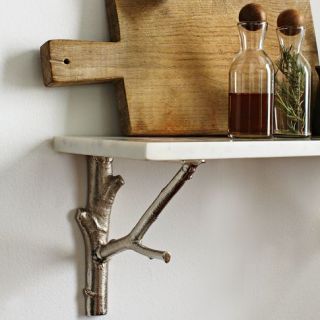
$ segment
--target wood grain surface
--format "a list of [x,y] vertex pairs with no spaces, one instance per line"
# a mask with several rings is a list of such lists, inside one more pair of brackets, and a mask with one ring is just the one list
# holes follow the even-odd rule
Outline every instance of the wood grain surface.
[[[107,0],[107,13],[112,42],[101,42],[58,40],[52,40],[42,46],[41,51],[44,81],[47,86],[59,86],[108,82],[113,81],[117,88],[122,130],[125,135],[136,136],[174,136],[217,135],[226,134],[228,127],[227,119],[228,107],[228,70],[234,56],[239,50],[239,39],[236,25],[239,11],[249,1],[211,0]],[[285,1],[272,0],[263,3],[268,14],[269,28],[266,43],[266,51],[275,60],[279,53],[275,30],[277,16],[283,10],[289,8],[297,8],[305,15],[307,30],[304,52],[313,67],[317,64],[317,50],[309,1]]]

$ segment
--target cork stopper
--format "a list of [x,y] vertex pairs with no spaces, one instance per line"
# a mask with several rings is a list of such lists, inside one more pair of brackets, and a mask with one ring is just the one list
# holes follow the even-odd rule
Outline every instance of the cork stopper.
[[298,10],[294,9],[289,9],[280,13],[280,14],[277,20],[277,25],[281,32],[286,35],[289,36],[293,36],[299,34],[300,32],[299,28],[303,26],[304,24],[304,17],[300,14]]
[[251,31],[256,31],[260,29],[261,29],[261,25],[259,25],[259,23],[268,21],[267,20],[267,15],[263,8],[260,4],[259,4],[252,3],[248,4],[242,8],[239,14],[239,22],[242,23],[248,23],[246,27],[246,29],[250,30]]

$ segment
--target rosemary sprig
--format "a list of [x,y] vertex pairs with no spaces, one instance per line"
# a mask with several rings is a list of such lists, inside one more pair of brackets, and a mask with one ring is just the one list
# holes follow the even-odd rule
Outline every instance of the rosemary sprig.
[[[303,68],[299,62],[299,53],[295,52],[292,45],[288,48],[281,46],[281,57],[276,63],[277,68],[276,75],[276,105],[287,118],[287,123],[289,130],[293,133],[303,133],[305,125],[304,112],[305,77],[305,73]],[[281,76],[277,76],[279,72],[281,72]]]

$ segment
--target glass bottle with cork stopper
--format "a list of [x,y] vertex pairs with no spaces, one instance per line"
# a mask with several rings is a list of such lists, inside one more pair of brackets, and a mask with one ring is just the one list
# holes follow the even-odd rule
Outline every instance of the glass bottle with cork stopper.
[[274,97],[274,70],[272,62],[264,50],[264,42],[268,26],[266,13],[260,5],[251,3],[247,5],[240,10],[238,27],[240,36],[241,46],[240,51],[234,59],[229,72],[229,137],[234,138],[254,139],[259,138],[264,139],[271,138],[272,134],[273,105]]
[[282,12],[279,16],[277,22],[277,33],[280,46],[280,57],[276,62],[276,69],[274,127],[274,134],[276,137],[301,138],[307,138],[311,136],[310,121],[311,89],[311,68],[306,58],[302,55],[301,50],[306,31],[304,25],[304,19],[297,10],[291,9]]

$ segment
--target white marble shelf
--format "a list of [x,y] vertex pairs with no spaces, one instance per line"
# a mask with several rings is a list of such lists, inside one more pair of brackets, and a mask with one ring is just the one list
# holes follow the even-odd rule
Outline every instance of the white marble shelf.
[[54,147],[56,151],[65,153],[96,156],[156,161],[202,160],[221,159],[271,158],[300,157],[313,157],[320,156],[320,140],[289,140],[243,141],[232,141],[226,138],[136,138],[114,137],[84,137],[66,136],[54,138]]

